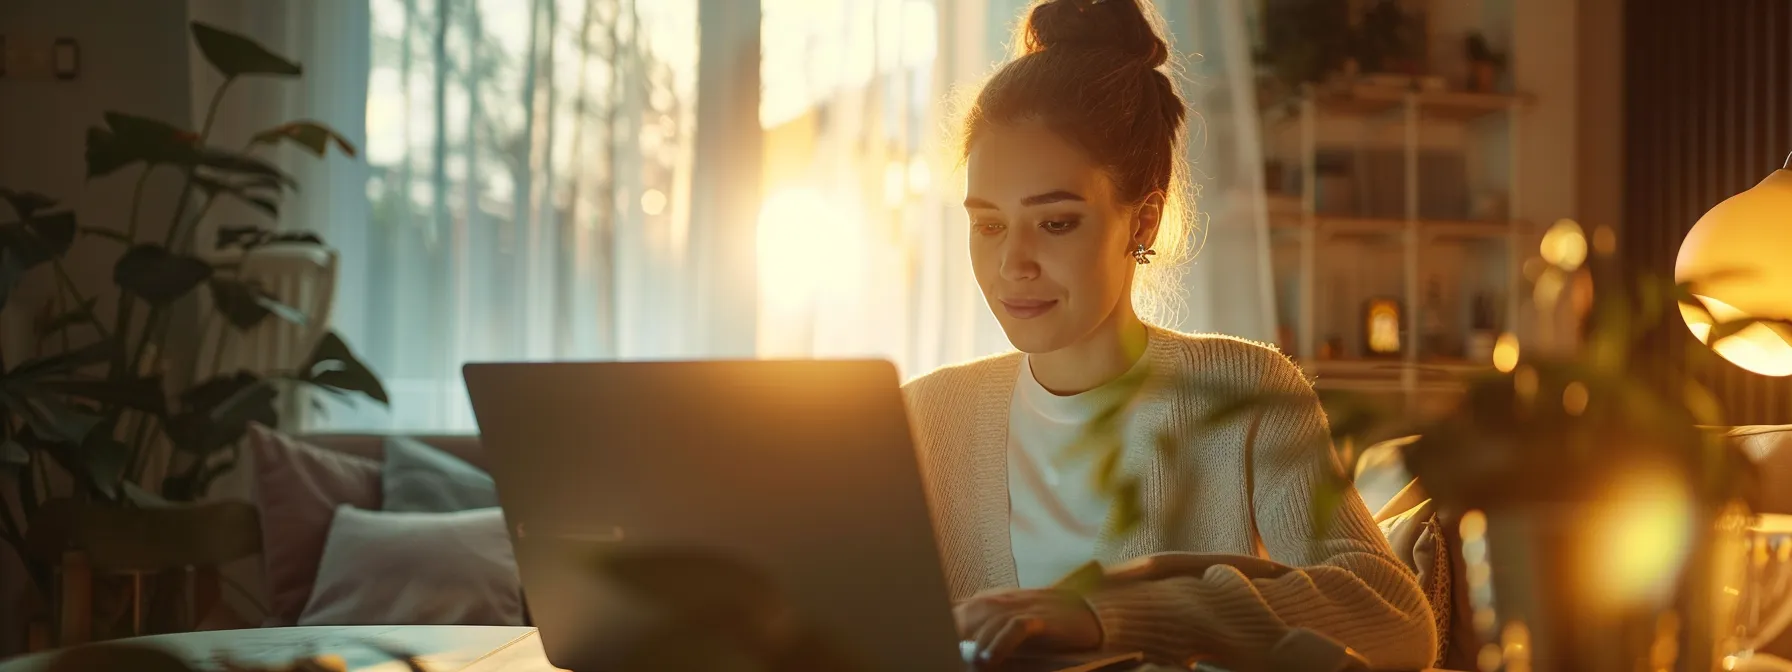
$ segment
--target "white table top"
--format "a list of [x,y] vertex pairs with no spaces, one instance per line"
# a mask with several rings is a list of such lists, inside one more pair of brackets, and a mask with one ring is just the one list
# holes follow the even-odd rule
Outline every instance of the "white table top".
[[[327,654],[341,656],[351,672],[403,672],[408,668],[368,644],[373,643],[418,655],[432,672],[549,670],[533,628],[480,626],[322,626],[213,631],[151,636],[120,641],[164,646],[202,669],[218,669],[217,661],[225,657],[242,663],[267,665],[282,663],[310,655]],[[536,665],[490,667],[476,664],[525,640],[533,645],[528,656]],[[47,667],[49,655],[39,654],[0,662],[0,672],[37,672]]]

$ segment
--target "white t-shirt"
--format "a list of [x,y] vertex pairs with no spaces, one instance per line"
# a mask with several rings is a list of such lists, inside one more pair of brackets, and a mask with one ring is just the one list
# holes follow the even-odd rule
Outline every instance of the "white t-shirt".
[[1095,546],[1109,511],[1109,500],[1096,488],[1096,456],[1073,450],[1084,436],[1085,427],[1103,410],[1124,400],[1124,386],[1117,382],[1139,372],[1145,361],[1142,356],[1131,373],[1100,388],[1072,396],[1057,396],[1041,386],[1032,373],[1030,361],[1022,362],[1011,405],[1008,448],[1008,487],[1010,499],[1010,537],[1020,588],[1047,587],[1094,557]]

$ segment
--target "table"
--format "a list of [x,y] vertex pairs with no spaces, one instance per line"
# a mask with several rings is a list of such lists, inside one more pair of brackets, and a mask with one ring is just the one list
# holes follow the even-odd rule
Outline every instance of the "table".
[[[432,672],[551,672],[533,628],[485,626],[318,626],[212,631],[151,636],[122,640],[165,647],[198,666],[211,667],[224,653],[233,660],[251,664],[276,664],[315,654],[325,653],[341,656],[351,672],[406,672],[407,668],[368,644],[373,643],[416,654]],[[0,662],[0,672],[39,672],[47,667],[49,654],[38,654]],[[494,668],[487,662],[508,661]]]
[[[564,672],[548,664],[535,628],[483,626],[318,626],[199,632],[142,637],[124,641],[160,645],[199,665],[208,665],[226,654],[235,661],[264,664],[281,663],[305,656],[324,653],[342,656],[350,672],[408,672],[406,667],[367,645],[371,642],[415,653],[432,672]],[[0,672],[40,672],[48,666],[49,654],[38,654],[0,662]]]

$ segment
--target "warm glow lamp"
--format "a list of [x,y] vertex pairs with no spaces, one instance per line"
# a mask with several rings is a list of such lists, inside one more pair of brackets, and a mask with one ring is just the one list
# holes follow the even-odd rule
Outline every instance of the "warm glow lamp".
[[1782,167],[1753,187],[1720,203],[1703,216],[1688,233],[1680,248],[1675,267],[1676,281],[1698,281],[1695,297],[1702,302],[1709,316],[1682,307],[1682,315],[1694,335],[1721,356],[1745,370],[1769,376],[1792,376],[1792,342],[1773,329],[1757,323],[1713,344],[1708,340],[1714,325],[1746,318],[1792,320],[1792,170]]

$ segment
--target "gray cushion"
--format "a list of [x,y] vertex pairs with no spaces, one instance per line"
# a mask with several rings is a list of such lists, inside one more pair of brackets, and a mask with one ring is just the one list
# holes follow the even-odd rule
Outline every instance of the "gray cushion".
[[494,480],[484,471],[446,452],[416,440],[403,437],[387,438],[382,473],[382,510],[393,512],[421,512],[440,513],[494,507],[499,505]]
[[301,625],[523,625],[523,602],[513,554],[502,512],[495,507],[448,513],[382,512],[343,506],[337,509],[309,601],[297,623]]

